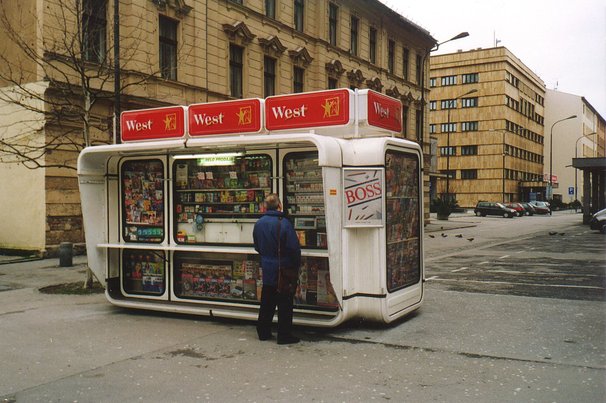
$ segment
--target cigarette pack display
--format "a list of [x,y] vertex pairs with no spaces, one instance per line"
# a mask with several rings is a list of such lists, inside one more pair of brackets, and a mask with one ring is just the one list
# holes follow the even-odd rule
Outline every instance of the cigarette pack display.
[[148,251],[138,250],[127,250],[123,253],[122,262],[122,282],[124,290],[128,293],[139,294],[160,295],[164,293],[165,289],[165,267],[163,253],[153,253]]

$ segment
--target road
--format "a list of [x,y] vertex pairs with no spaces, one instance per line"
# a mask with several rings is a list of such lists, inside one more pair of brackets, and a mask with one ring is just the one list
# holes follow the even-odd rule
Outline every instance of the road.
[[254,323],[130,311],[110,306],[102,295],[81,296],[47,295],[39,293],[36,288],[55,279],[82,278],[84,265],[69,269],[55,267],[57,262],[43,261],[0,266],[0,284],[8,285],[0,295],[0,340],[0,402],[96,402],[135,401],[158,402],[230,401],[255,402],[279,401],[298,402],[411,401],[464,402],[577,402],[602,401],[606,391],[606,306],[603,298],[605,237],[579,225],[580,215],[556,214],[552,217],[526,217],[513,219],[462,217],[450,221],[470,227],[426,233],[426,300],[420,311],[391,326],[381,326],[363,322],[349,323],[336,329],[297,329],[304,342],[290,347],[256,340]]

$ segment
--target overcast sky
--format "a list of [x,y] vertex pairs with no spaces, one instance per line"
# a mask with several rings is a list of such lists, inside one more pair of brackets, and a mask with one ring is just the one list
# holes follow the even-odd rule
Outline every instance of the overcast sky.
[[606,119],[606,1],[602,0],[381,0],[399,13],[429,31],[439,43],[463,31],[468,31],[471,36],[442,45],[436,54],[455,52],[459,49],[468,50],[480,47],[487,48],[494,46],[495,34],[500,46],[505,46],[542,79],[547,88],[582,96]]

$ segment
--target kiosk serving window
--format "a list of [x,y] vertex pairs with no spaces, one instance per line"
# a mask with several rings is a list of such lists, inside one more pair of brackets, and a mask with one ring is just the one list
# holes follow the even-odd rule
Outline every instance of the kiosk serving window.
[[419,220],[420,216],[419,169],[419,161],[417,156],[392,150],[388,150],[386,154],[385,180],[386,186],[386,200],[387,278],[387,287],[390,292],[420,282],[420,235]]
[[[221,154],[204,154],[182,158],[177,157],[173,166],[174,188],[174,213],[176,242],[180,243],[197,244],[210,242],[241,243],[237,236],[212,241],[209,234],[205,234],[205,225],[210,222],[225,222],[235,219],[257,219],[264,211],[263,201],[271,191],[272,165],[271,157],[265,154],[249,155],[241,155],[237,153],[225,153]],[[228,229],[212,228],[213,231],[227,233]]]
[[318,152],[305,152],[303,153],[289,153],[284,160],[284,169],[285,209],[293,224],[301,245],[304,248],[327,249],[325,210],[323,191],[322,169],[318,164]]
[[148,160],[129,160],[124,162],[121,169],[122,203],[122,217],[123,239],[127,242],[160,243],[164,238],[164,163],[156,158]]

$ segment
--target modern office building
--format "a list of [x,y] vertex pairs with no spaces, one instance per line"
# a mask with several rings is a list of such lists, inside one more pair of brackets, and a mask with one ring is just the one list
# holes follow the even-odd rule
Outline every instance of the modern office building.
[[544,149],[545,86],[542,80],[519,59],[505,47],[496,47],[431,56],[430,89],[430,134],[437,142],[437,166],[440,176],[432,179],[431,191],[432,197],[443,196],[455,198],[461,207],[474,207],[478,201],[502,201],[541,200],[545,198],[546,183],[543,179]]
[[[85,0],[73,3],[66,0],[45,0],[5,4],[0,24],[3,39],[0,43],[0,113],[8,117],[0,127],[0,192],[0,220],[4,224],[0,239],[0,249],[28,250],[43,254],[53,250],[63,241],[82,243],[83,233],[77,180],[74,169],[78,153],[85,145],[112,142],[114,111],[196,103],[336,88],[369,88],[402,100],[404,109],[402,136],[423,143],[425,153],[429,154],[429,134],[422,129],[429,123],[423,102],[428,93],[428,54],[436,42],[427,31],[398,14],[377,0],[328,1],[279,0]],[[114,86],[114,63],[116,54],[119,58],[120,85]],[[114,33],[114,14],[119,16],[119,36]],[[120,88],[120,97],[115,98],[115,87]]]
[[[605,158],[605,139],[606,121],[585,97],[548,89],[545,98],[546,111],[545,118],[546,135],[545,140],[545,160],[544,173],[547,180],[552,174],[553,190],[553,197],[567,203],[577,200],[584,202],[583,173],[571,166],[573,158]],[[571,116],[576,116],[576,118],[563,120]],[[550,145],[553,136],[553,146]]]

